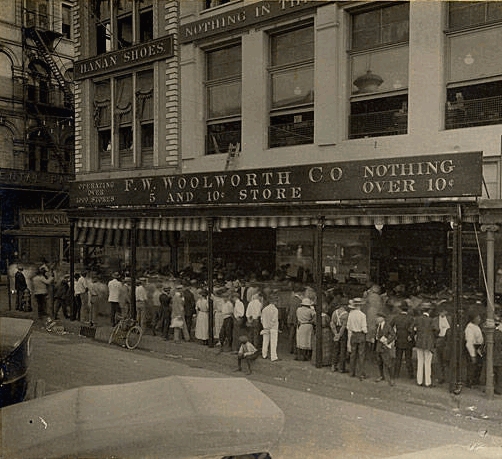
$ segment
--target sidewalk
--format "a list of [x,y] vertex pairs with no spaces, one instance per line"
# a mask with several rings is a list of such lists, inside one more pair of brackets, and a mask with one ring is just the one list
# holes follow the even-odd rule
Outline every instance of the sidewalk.
[[[332,387],[352,395],[355,391],[364,393],[383,400],[398,400],[413,404],[454,413],[460,416],[502,422],[502,397],[495,395],[495,400],[489,401],[481,389],[463,389],[460,395],[449,394],[446,385],[430,388],[418,387],[413,379],[404,378],[396,380],[396,385],[391,388],[384,382],[377,384],[374,379],[379,375],[376,365],[367,365],[367,379],[363,381],[351,377],[347,374],[333,373],[329,367],[317,368],[310,362],[295,361],[292,354],[287,352],[285,340],[280,334],[278,354],[282,360],[275,362],[258,358],[254,364],[253,371],[255,376],[271,382],[294,382],[299,385],[307,387],[308,392],[312,386]],[[138,349],[159,353],[173,359],[181,360],[189,364],[217,368],[223,373],[230,373],[236,366],[236,356],[228,352],[220,352],[218,348],[210,348],[195,342],[184,342],[176,345],[172,340],[166,341],[159,336],[153,336],[148,329],[141,339]],[[95,338],[85,338],[107,343],[111,332],[110,318],[99,315],[92,334]],[[35,319],[37,330],[44,328],[44,324],[36,318],[36,312],[28,313],[8,310],[8,305],[3,302],[0,305],[0,315]],[[87,326],[79,322],[64,319],[56,322],[64,327],[65,332],[82,336],[86,335]]]

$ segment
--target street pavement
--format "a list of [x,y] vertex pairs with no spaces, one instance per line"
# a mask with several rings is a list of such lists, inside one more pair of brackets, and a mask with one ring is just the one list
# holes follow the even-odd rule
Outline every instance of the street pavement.
[[[277,447],[272,454],[273,459],[329,459],[334,458],[357,459],[394,457],[405,454],[407,458],[428,458],[439,459],[454,458],[485,458],[496,459],[502,457],[502,440],[485,421],[472,419],[468,421],[473,427],[468,430],[442,423],[439,409],[429,409],[428,419],[418,419],[411,413],[396,413],[388,410],[389,400],[385,401],[383,409],[371,407],[356,398],[362,390],[355,388],[352,402],[314,393],[314,385],[310,384],[294,389],[277,384],[272,378],[272,385],[257,378],[265,375],[263,362],[257,362],[256,371],[248,379],[280,407],[285,416],[285,426]],[[139,350],[130,351],[71,333],[61,335],[46,332],[37,323],[32,336],[32,364],[30,368],[35,378],[45,378],[48,395],[82,386],[129,383],[175,375],[205,377],[228,377],[224,371],[211,371],[206,368],[212,364],[203,360],[206,354],[190,360],[185,352],[170,354]],[[111,392],[119,404],[124,391],[119,385]],[[138,428],[136,435],[140,437],[148,433]],[[181,435],[183,432],[166,432],[166,435]],[[374,382],[359,387],[375,387]],[[237,380],[241,374],[232,372]],[[450,455],[452,451],[458,452],[457,456]],[[42,412],[39,417],[45,418]]]
[[[329,367],[317,368],[310,362],[295,361],[292,354],[287,351],[286,335],[280,334],[278,354],[281,360],[276,362],[259,358],[254,362],[252,379],[271,383],[284,387],[292,387],[309,392],[320,394],[379,408],[398,410],[395,401],[403,402],[416,415],[425,419],[430,418],[430,412],[453,425],[463,420],[463,428],[483,428],[488,425],[498,435],[502,435],[502,397],[495,395],[494,400],[488,400],[481,388],[471,389],[463,388],[459,395],[450,394],[446,385],[429,388],[417,386],[414,379],[403,378],[397,379],[395,387],[389,387],[385,382],[375,383],[378,372],[375,364],[367,364],[367,380],[361,381],[346,374],[332,372]],[[192,367],[208,369],[224,373],[232,373],[236,366],[236,356],[229,352],[220,352],[220,349],[204,346],[196,342],[184,342],[176,345],[172,340],[166,342],[159,336],[153,336],[148,329],[141,339],[138,349],[162,355],[170,359],[182,362]],[[111,328],[108,317],[98,315],[92,337],[84,338],[101,343],[107,343],[111,332]],[[0,315],[5,315],[35,319],[35,329],[44,329],[44,323],[37,320],[35,312],[30,314],[9,310],[8,303],[5,299],[5,286],[0,285]],[[86,335],[87,326],[76,321],[61,320],[57,322],[61,331],[77,336]],[[58,328],[54,328],[52,333],[57,333]]]

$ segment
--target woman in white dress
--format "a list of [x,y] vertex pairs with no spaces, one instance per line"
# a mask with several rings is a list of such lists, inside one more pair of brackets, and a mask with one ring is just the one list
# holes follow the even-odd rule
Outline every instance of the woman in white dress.
[[204,345],[208,344],[209,335],[208,314],[209,309],[207,295],[208,297],[208,293],[206,290],[202,290],[199,297],[196,302],[197,317],[196,321],[195,334],[196,339],[201,340]]

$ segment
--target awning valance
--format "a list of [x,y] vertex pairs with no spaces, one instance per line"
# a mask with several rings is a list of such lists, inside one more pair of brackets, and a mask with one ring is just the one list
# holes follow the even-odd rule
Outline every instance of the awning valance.
[[[208,217],[192,216],[194,217],[145,217],[137,219],[137,246],[171,246],[175,243],[177,231],[207,231]],[[76,221],[76,242],[80,244],[101,246],[105,245],[116,246],[130,246],[132,219],[128,218],[81,218]],[[428,213],[387,214],[383,212],[370,215],[349,215],[337,214],[324,216],[324,227],[335,226],[349,226],[404,225],[434,222],[447,223],[455,220],[455,215],[432,211]],[[305,216],[226,216],[214,217],[214,231],[239,228],[270,228],[312,226],[316,225],[319,217],[311,215]],[[463,216],[463,222],[478,222],[478,215],[472,214]]]

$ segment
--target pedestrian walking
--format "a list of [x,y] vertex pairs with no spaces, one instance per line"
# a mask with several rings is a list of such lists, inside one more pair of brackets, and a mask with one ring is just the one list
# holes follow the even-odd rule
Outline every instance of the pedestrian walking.
[[66,319],[70,318],[69,309],[70,304],[71,306],[70,295],[70,274],[65,274],[56,287],[54,293],[54,319],[58,321],[58,314],[61,309],[64,318]]
[[350,353],[350,377],[357,377],[361,380],[366,379],[365,362],[366,336],[368,332],[366,316],[361,310],[361,308],[364,304],[363,298],[355,298],[348,301],[350,310],[347,321],[348,339],[348,344],[347,348]]
[[196,302],[196,306],[197,314],[195,330],[195,338],[201,341],[203,345],[208,345],[209,335],[209,315],[208,294],[208,290],[202,289],[199,294],[199,297]]
[[27,282],[24,273],[24,269],[22,265],[18,265],[17,270],[14,277],[14,287],[16,291],[16,310],[22,311],[24,310],[23,305],[23,297],[24,293],[27,288]]
[[163,338],[167,341],[169,337],[169,330],[171,319],[171,287],[167,286],[162,288],[162,292],[159,297],[160,305],[160,323],[161,331]]
[[233,304],[233,320],[232,343],[232,352],[237,352],[240,346],[239,337],[246,334],[246,316],[245,318],[246,309],[243,302],[240,298],[239,291],[238,290],[231,292],[231,300]]
[[480,326],[481,318],[478,312],[471,312],[468,317],[468,323],[464,331],[465,345],[465,356],[467,369],[466,382],[466,387],[470,388],[474,386],[479,385],[483,360],[482,346],[484,343],[483,335]]
[[80,273],[80,275],[76,274],[75,277],[74,289],[75,301],[75,305],[73,313],[71,320],[81,320],[81,310],[83,306],[88,300],[87,296],[88,292],[87,275],[87,271],[85,270]]
[[248,305],[246,312],[246,322],[248,330],[250,334],[250,340],[257,349],[261,349],[261,334],[260,336],[261,328],[261,312],[263,305],[263,297],[259,291],[254,293],[251,300]]

